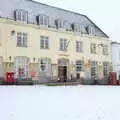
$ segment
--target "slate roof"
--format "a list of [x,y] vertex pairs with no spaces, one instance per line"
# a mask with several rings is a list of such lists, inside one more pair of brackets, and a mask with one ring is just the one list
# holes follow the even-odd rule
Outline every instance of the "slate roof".
[[14,10],[17,9],[23,9],[27,11],[28,11],[28,21],[31,23],[36,23],[36,16],[40,14],[44,14],[48,16],[49,16],[49,22],[50,26],[55,26],[55,20],[58,19],[62,19],[68,22],[67,27],[70,28],[72,23],[78,23],[82,24],[85,28],[88,26],[94,26],[95,28],[95,35],[98,36],[109,38],[104,32],[85,15],[84,15],[70,11],[55,7],[41,3],[31,0],[1,0],[0,5],[0,16],[2,17],[11,18],[9,19],[14,19]]

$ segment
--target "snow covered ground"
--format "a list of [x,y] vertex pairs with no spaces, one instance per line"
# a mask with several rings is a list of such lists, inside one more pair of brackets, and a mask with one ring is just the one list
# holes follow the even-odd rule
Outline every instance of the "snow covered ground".
[[56,87],[36,86],[0,86],[0,120],[120,120],[120,87],[114,86],[82,86]]

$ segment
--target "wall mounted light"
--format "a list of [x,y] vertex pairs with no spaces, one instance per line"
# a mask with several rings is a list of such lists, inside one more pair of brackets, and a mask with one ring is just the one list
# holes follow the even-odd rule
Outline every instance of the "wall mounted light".
[[15,35],[15,30],[12,30],[11,33],[12,36]]
[[102,47],[105,46],[101,43],[102,44],[98,44],[98,46]]
[[34,63],[36,59],[37,58],[33,58]]
[[9,57],[10,63],[12,58],[10,55]]

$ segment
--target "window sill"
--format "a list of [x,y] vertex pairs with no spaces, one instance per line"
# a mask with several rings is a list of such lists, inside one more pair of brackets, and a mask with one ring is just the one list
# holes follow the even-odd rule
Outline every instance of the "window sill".
[[40,48],[40,50],[49,50],[49,48]]
[[82,51],[80,52],[75,52],[78,53],[85,53]]
[[108,56],[108,54],[103,54],[104,56]]
[[96,55],[98,53],[90,53]]
[[28,48],[28,46],[15,46],[18,48]]

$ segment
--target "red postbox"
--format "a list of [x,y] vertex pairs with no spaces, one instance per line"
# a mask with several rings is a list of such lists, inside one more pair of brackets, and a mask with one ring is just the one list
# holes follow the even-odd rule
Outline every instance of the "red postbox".
[[5,83],[12,84],[16,83],[16,81],[14,77],[14,72],[7,72],[6,74],[6,78]]
[[110,72],[109,76],[110,84],[113,85],[117,85],[117,76],[116,72]]

